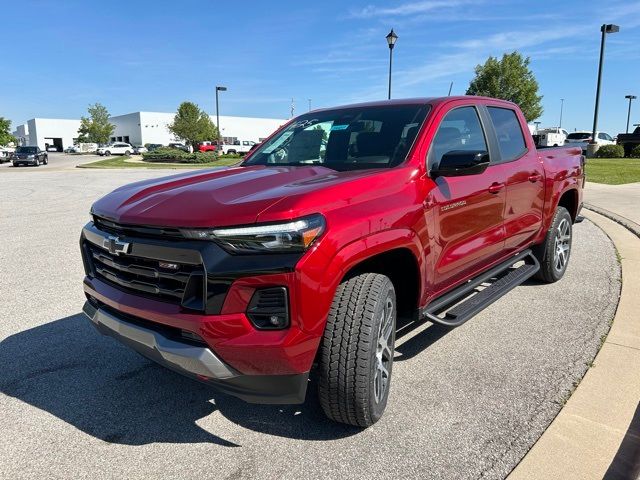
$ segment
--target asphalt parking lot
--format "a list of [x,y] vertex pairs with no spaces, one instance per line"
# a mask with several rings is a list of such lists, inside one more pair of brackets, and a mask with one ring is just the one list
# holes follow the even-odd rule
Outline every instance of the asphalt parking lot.
[[620,272],[613,246],[604,233],[588,221],[576,225],[571,263],[564,280],[551,286],[530,282],[518,288],[467,323],[454,330],[404,319],[400,326],[391,397],[383,420],[364,431],[327,422],[312,393],[303,405],[282,407],[249,405],[156,366],[107,337],[99,336],[80,312],[83,298],[78,236],[93,200],[123,183],[168,174],[159,170],[86,170],[57,166],[52,159],[48,167],[14,169],[5,165],[0,169],[0,366],[0,478],[292,478],[503,478],[520,460],[553,419],[595,355],[613,317],[620,288]]
[[100,160],[106,158],[90,154],[84,155],[76,155],[53,152],[48,152],[49,165],[40,165],[39,167],[29,166],[13,167],[12,163],[8,162],[0,164],[0,172],[4,172],[15,171],[23,171],[21,172],[30,171],[34,172],[44,168],[48,171],[56,171],[72,169],[79,165]]

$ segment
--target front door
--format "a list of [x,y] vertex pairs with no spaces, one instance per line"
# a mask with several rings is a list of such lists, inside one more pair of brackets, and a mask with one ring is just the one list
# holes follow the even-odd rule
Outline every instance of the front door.
[[[501,165],[490,165],[482,174],[454,177],[438,177],[434,180],[436,185],[428,194],[425,203],[427,222],[431,238],[429,255],[434,272],[431,289],[434,296],[471,274],[489,265],[501,256],[504,244],[504,228],[503,223],[506,191],[504,183],[504,174]],[[443,155],[450,151],[489,151],[487,137],[477,109],[473,106],[463,106],[452,109],[444,116],[433,139],[428,156],[429,170],[437,166]]]

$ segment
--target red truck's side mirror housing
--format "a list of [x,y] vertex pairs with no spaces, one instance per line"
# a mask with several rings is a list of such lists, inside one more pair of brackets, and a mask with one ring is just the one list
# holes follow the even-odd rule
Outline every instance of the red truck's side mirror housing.
[[479,174],[485,171],[489,164],[490,160],[489,153],[485,151],[472,151],[454,150],[448,152],[443,155],[438,165],[431,170],[430,175],[434,179],[440,176],[446,177],[453,176],[462,176]]

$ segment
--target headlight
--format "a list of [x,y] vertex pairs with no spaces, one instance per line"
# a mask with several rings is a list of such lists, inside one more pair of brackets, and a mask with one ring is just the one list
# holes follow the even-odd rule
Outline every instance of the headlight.
[[276,253],[301,252],[310,247],[313,243],[323,232],[325,228],[324,218],[320,215],[314,215],[286,223],[270,224],[242,227],[224,228],[208,230],[182,230],[182,234],[187,238],[205,240],[213,240],[231,253]]

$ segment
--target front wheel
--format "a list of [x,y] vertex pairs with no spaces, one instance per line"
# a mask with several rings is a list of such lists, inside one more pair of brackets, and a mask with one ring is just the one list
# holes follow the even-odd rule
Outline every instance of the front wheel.
[[329,314],[321,347],[318,390],[321,405],[326,415],[335,421],[361,427],[368,427],[380,419],[386,407],[389,394],[394,352],[396,313],[396,294],[391,280],[383,274],[364,273],[343,281],[337,289]]
[[572,218],[566,208],[558,206],[552,223],[543,243],[534,248],[534,253],[540,264],[540,269],[536,274],[536,278],[547,283],[554,283],[562,278],[567,268],[571,250],[572,242]]

